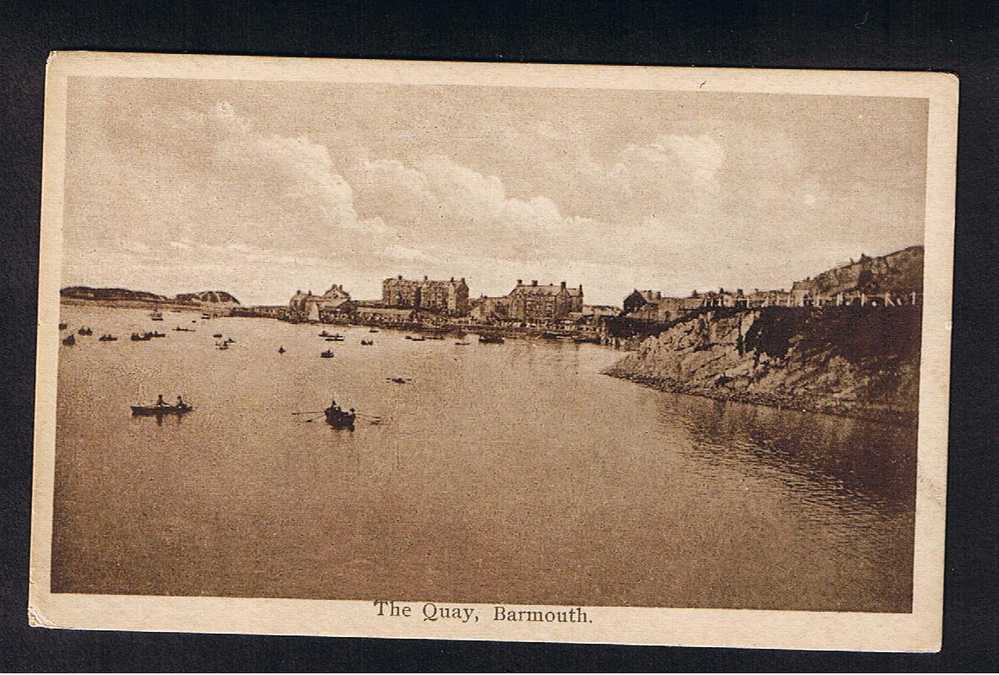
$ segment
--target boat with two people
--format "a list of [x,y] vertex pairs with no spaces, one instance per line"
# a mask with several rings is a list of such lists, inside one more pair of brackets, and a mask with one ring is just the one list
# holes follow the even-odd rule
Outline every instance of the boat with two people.
[[192,328],[187,328],[178,326],[174,328],[174,331],[179,332],[196,332],[196,330]]
[[333,350],[328,350],[324,351],[320,354],[321,358],[333,358],[334,354]]
[[133,332],[129,338],[133,341],[148,341],[152,339],[152,334],[147,332],[141,334]]
[[406,339],[409,340],[419,342],[425,341],[425,337],[421,335],[412,336],[407,334]]
[[181,396],[177,396],[177,403],[173,405],[168,405],[160,394],[156,403],[152,405],[142,405],[142,404],[130,406],[133,416],[147,416],[182,415],[195,410],[192,406],[183,401]]
[[150,313],[150,319],[154,321],[164,321],[163,314],[157,309]]
[[372,328],[367,332],[372,333],[379,333],[380,331],[376,328]]
[[98,341],[103,342],[110,342],[117,341],[119,338],[110,334],[102,334],[98,339]]
[[64,322],[60,322],[58,325],[58,329],[61,330],[63,330],[67,328],[68,326],[68,324]]
[[478,339],[480,343],[485,344],[502,344],[506,341],[502,336],[493,334],[487,334],[485,335],[480,335]]
[[74,335],[71,334],[62,340],[62,344],[67,346],[71,346],[75,345],[76,340]]
[[89,336],[93,335],[93,330],[89,327],[83,326],[76,332],[81,336]]
[[375,342],[372,340],[361,339],[360,344],[363,346],[372,346]]

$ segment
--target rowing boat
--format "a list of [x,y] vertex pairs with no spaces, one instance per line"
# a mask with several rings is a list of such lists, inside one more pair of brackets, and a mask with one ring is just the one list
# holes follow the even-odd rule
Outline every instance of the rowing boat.
[[326,422],[335,428],[353,430],[356,417],[356,413],[331,408],[327,408],[324,412],[326,418]]
[[132,415],[137,416],[181,415],[193,411],[193,406],[184,404],[179,406],[175,405],[172,406],[168,405],[159,406],[155,405],[149,406],[145,406],[137,405],[131,406]]

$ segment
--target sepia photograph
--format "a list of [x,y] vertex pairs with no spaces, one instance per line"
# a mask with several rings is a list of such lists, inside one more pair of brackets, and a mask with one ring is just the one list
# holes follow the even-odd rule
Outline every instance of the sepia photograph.
[[46,95],[31,620],[41,626],[484,639],[933,651],[940,639],[957,80],[935,74],[757,71],[66,53],[50,58]]

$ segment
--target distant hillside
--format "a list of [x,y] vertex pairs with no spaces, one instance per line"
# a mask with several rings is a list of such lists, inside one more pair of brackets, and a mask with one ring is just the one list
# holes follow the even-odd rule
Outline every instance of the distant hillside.
[[165,296],[143,291],[137,291],[121,288],[93,288],[85,286],[74,286],[65,288],[60,291],[61,297],[85,300],[163,302],[169,299]]
[[224,291],[216,290],[210,290],[191,293],[178,294],[175,299],[178,302],[185,302],[219,304],[230,304],[239,305],[240,303],[234,296]]
[[912,292],[922,292],[923,265],[924,250],[922,246],[913,246],[887,255],[872,258],[864,256],[858,261],[820,273],[814,277],[803,281],[795,282],[794,287],[800,289],[808,289],[819,295],[831,296],[841,292],[859,291],[869,294],[879,294],[888,291],[897,293]]
[[179,294],[173,297],[146,292],[120,288],[95,288],[84,286],[71,286],[60,290],[61,297],[67,299],[109,302],[120,302],[171,303],[191,305],[212,304],[219,304],[240,305],[239,301],[228,292],[215,290]]

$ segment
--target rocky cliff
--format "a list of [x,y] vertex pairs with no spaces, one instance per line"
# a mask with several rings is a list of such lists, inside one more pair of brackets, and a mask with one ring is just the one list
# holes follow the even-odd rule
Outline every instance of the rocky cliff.
[[685,317],[654,337],[650,337],[605,373],[662,389],[723,399],[911,423],[916,419],[918,396],[921,307],[908,306],[889,308],[855,307],[796,308],[771,307],[751,310],[719,309]]

